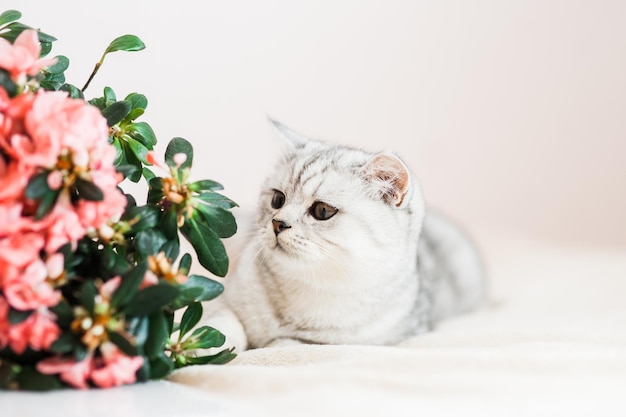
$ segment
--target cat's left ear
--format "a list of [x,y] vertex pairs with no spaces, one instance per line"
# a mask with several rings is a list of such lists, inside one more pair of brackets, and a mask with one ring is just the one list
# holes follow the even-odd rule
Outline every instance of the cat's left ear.
[[276,129],[280,136],[290,145],[297,149],[304,147],[307,142],[309,142],[309,139],[300,134],[276,120],[268,116],[268,120],[272,126]]
[[411,187],[411,177],[410,172],[404,163],[394,154],[390,152],[382,152],[373,156],[365,165],[362,170],[362,174],[365,179],[373,188],[379,197],[388,204],[400,208],[408,204]]

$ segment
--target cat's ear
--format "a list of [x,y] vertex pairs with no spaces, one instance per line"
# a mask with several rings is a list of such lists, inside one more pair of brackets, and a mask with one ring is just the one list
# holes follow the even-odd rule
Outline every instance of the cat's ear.
[[362,174],[367,183],[372,187],[377,196],[388,204],[398,207],[402,207],[408,203],[409,198],[407,198],[411,189],[411,176],[409,171],[405,164],[394,154],[390,152],[382,152],[373,156],[364,166],[362,170]]
[[290,145],[297,149],[304,147],[306,143],[310,141],[309,139],[289,128],[283,124],[276,120],[268,116],[268,120],[270,123],[276,130],[283,139]]

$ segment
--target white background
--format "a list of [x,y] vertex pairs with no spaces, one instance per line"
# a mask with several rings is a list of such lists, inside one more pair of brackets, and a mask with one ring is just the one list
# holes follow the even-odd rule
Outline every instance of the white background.
[[194,143],[196,151],[194,178],[211,178],[225,184],[225,194],[239,202],[243,210],[252,209],[262,181],[281,149],[266,120],[268,114],[308,136],[376,151],[388,147],[398,152],[420,179],[427,201],[458,219],[478,237],[487,230],[533,236],[552,241],[626,247],[626,2],[618,0],[464,1],[130,1],[68,1],[6,0],[1,8],[21,10],[24,22],[57,37],[52,53],[69,56],[68,81],[81,87],[111,39],[128,32],[142,37],[148,49],[137,53],[118,52],[107,57],[103,68],[86,93],[88,99],[100,95],[105,84],[114,88],[120,98],[133,91],[145,94],[151,102],[144,118],[157,133],[161,153],[171,137],[182,136]]

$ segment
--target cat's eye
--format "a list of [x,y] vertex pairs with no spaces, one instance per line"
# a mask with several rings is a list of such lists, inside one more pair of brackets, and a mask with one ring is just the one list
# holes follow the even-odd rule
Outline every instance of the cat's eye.
[[285,195],[281,191],[275,190],[272,198],[271,203],[272,208],[276,209],[280,209],[285,203],[285,199],[286,199]]
[[338,209],[326,203],[319,201],[317,201],[310,207],[309,212],[315,219],[320,220],[327,220],[334,216],[338,211]]

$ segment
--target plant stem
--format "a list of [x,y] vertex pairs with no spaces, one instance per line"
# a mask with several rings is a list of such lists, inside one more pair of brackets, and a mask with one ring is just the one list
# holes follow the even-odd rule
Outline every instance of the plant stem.
[[102,61],[97,63],[96,64],[92,72],[84,86],[82,87],[81,92],[83,92],[84,93],[87,88],[92,80],[95,76],[99,69],[102,63]]

